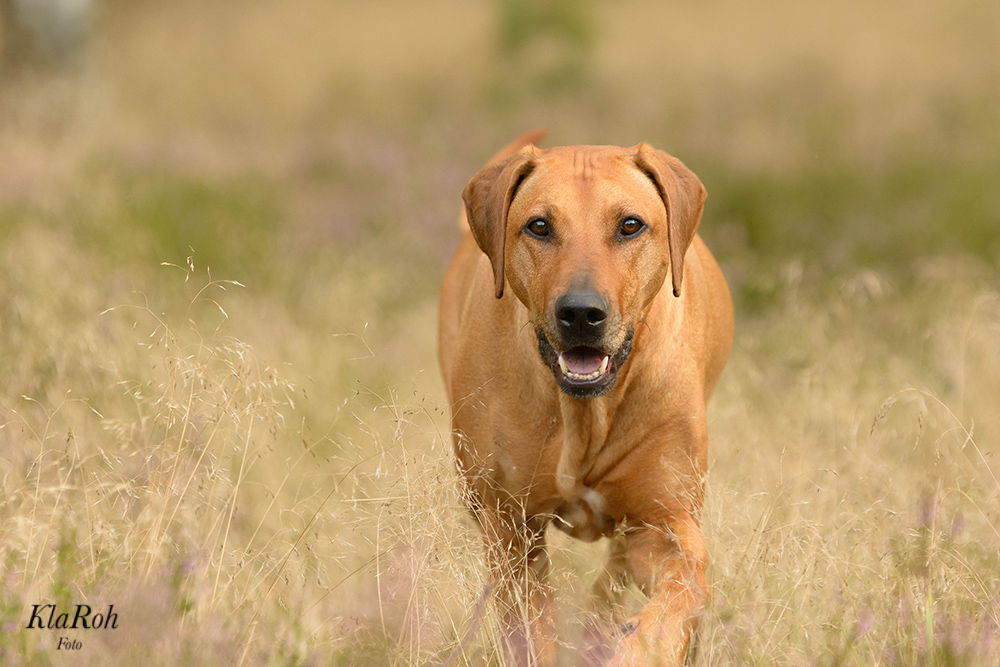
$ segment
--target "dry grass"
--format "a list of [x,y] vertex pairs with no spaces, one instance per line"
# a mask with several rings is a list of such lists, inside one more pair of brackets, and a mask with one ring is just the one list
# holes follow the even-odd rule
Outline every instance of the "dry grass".
[[[996,7],[973,2],[806,7],[779,1],[757,10],[732,3],[665,9],[638,2],[590,6],[593,41],[567,47],[551,35],[524,51],[503,52],[491,7],[464,3],[300,3],[297,12],[264,0],[256,3],[104,3],[88,66],[80,74],[5,84],[0,95],[0,641],[2,664],[329,665],[501,664],[494,609],[480,606],[486,575],[477,534],[463,507],[450,453],[447,412],[435,360],[436,284],[453,245],[458,192],[478,162],[520,130],[550,124],[554,142],[654,142],[683,157],[705,180],[711,195],[703,229],[732,285],[738,309],[737,343],[710,410],[711,468],[704,526],[710,549],[713,596],[703,620],[698,665],[994,665],[1000,662],[1000,412],[1000,214],[991,191],[997,164]],[[550,535],[565,664],[574,664],[590,588],[608,548]],[[32,603],[115,604],[122,629],[78,634],[82,650],[56,651],[58,632],[23,630]]]
[[[821,298],[793,281],[784,286],[780,317],[748,323],[716,400],[710,499],[706,519],[714,557],[716,592],[706,634],[708,664],[745,662],[749,656],[765,664],[990,664],[997,659],[999,547],[995,506],[1000,492],[993,453],[998,431],[997,414],[985,398],[997,391],[998,292],[964,262],[930,262],[909,298],[873,275],[851,276]],[[782,369],[766,363],[776,346],[784,348]]]
[[[166,294],[133,294],[126,303],[99,312],[100,290],[80,277],[94,268],[50,235],[26,232],[5,252],[4,292],[20,296],[4,314],[5,347],[19,363],[36,363],[16,376],[45,384],[32,387],[34,396],[6,396],[3,403],[4,497],[2,512],[5,623],[20,625],[21,611],[35,602],[114,602],[124,629],[93,637],[81,632],[84,664],[137,664],[153,648],[156,664],[220,664],[239,654],[236,664],[292,664],[322,654],[381,664],[386,655],[409,656],[411,663],[443,649],[441,642],[459,631],[452,616],[474,604],[482,587],[475,564],[473,535],[462,521],[448,451],[423,398],[409,403],[361,387],[343,400],[320,435],[309,435],[296,404],[309,399],[247,345],[227,333],[226,297],[241,285],[210,279],[192,267],[166,267],[161,277]],[[5,627],[4,662],[61,660],[52,647],[58,632],[23,633],[16,627]],[[46,265],[53,250],[64,250],[59,270]],[[367,354],[363,339],[358,339],[355,352]]]

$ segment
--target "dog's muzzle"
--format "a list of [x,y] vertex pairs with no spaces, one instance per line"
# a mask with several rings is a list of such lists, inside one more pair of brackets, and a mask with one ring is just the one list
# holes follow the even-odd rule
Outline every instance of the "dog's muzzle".
[[631,353],[633,332],[629,330],[622,345],[615,350],[606,350],[602,348],[585,345],[576,345],[559,353],[540,327],[536,331],[541,359],[551,370],[557,384],[563,392],[576,398],[595,398],[607,393],[615,386],[619,369],[623,366]]

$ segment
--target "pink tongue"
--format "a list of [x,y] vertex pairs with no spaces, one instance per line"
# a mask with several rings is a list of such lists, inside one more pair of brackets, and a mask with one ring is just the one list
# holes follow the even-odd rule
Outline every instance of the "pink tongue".
[[598,370],[603,360],[606,355],[595,349],[583,346],[579,346],[571,349],[563,353],[563,358],[569,371],[582,375],[586,375]]

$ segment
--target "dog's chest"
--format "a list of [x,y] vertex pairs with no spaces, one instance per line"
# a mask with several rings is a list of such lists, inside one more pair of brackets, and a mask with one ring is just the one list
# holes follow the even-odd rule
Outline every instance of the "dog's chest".
[[[608,503],[605,475],[616,468],[607,457],[622,444],[608,439],[606,431],[602,431],[600,439],[581,439],[581,429],[576,425],[560,424],[550,430],[541,447],[525,447],[528,440],[517,436],[497,440],[499,465],[494,468],[494,480],[514,495],[524,498],[525,508],[530,515],[549,515],[556,527],[577,539],[592,541],[611,534],[616,524]],[[613,456],[619,463],[629,457]]]
[[[609,513],[607,500],[597,481],[587,480],[599,488],[585,485],[581,479],[569,490],[561,489],[556,481],[560,447],[553,447],[555,456],[546,456],[545,452],[535,466],[518,465],[511,457],[501,454],[498,481],[502,481],[508,490],[523,489],[527,491],[523,496],[528,514],[550,516],[554,526],[573,537],[580,540],[590,542],[613,533],[616,523],[614,518]],[[532,474],[524,475],[530,470]]]

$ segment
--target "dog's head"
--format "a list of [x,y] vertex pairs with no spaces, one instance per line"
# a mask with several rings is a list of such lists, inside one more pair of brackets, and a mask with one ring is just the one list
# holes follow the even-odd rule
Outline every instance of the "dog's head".
[[674,296],[680,296],[684,257],[700,220],[706,191],[697,177],[676,159],[643,143],[632,148],[577,146],[541,150],[531,144],[505,158],[490,163],[471,179],[463,194],[468,219],[476,241],[492,262],[497,299],[503,296],[505,283],[528,310],[537,334],[542,361],[549,365],[561,390],[577,398],[592,398],[610,391],[630,353],[634,330],[670,273]]

